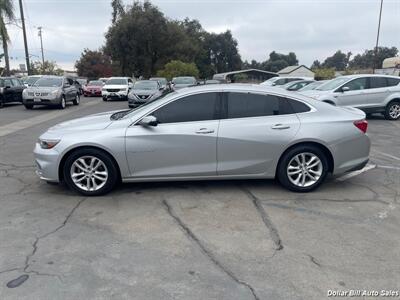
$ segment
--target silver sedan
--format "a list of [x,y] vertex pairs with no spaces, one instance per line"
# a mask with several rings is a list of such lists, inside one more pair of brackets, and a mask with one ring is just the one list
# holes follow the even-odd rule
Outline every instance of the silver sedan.
[[64,182],[72,189],[84,195],[100,195],[111,191],[119,181],[130,182],[181,180],[245,179],[257,179],[277,178],[284,187],[297,192],[308,192],[318,187],[329,173],[336,175],[362,168],[369,161],[370,141],[366,134],[367,126],[364,112],[354,108],[336,107],[301,95],[271,87],[232,85],[209,85],[184,89],[170,94],[132,110],[107,112],[65,122],[51,128],[40,137],[34,151],[38,176],[49,182]]

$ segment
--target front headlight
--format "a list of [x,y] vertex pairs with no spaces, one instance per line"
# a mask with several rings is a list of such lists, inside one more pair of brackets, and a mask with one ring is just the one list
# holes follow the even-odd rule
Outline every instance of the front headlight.
[[57,97],[59,93],[59,90],[55,90],[51,92],[51,94],[53,97]]
[[59,139],[39,139],[38,142],[41,148],[44,149],[51,149],[55,147],[60,141]]

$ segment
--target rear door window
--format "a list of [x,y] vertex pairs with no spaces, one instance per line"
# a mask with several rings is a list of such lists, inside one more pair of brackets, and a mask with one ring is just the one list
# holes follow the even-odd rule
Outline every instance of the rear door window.
[[237,118],[241,118],[256,117],[289,114],[293,113],[293,109],[289,104],[286,98],[284,98],[272,95],[265,95],[249,93],[230,92],[226,93],[227,97],[227,119]]
[[399,84],[400,82],[400,77],[399,79],[395,78],[387,78],[388,86],[395,86]]
[[370,77],[370,88],[373,89],[378,88],[382,88],[387,87],[387,81],[385,77]]

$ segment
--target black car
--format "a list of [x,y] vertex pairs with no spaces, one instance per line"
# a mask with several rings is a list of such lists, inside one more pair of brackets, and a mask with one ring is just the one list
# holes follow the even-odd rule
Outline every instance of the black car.
[[18,78],[8,77],[0,77],[0,108],[4,106],[5,103],[18,102],[22,103],[22,93],[25,87],[22,81],[21,82]]

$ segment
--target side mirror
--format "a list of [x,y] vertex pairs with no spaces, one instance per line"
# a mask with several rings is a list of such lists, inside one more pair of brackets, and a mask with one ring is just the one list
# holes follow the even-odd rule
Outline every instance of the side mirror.
[[158,125],[158,121],[156,117],[151,115],[150,115],[141,119],[138,123],[138,124],[146,127],[151,126],[156,126]]
[[350,88],[346,86],[345,86],[343,87],[342,87],[341,91],[344,92],[350,91]]
[[10,89],[11,87],[12,86],[7,86],[9,85],[5,86],[5,89]]
[[161,86],[160,88],[159,86],[159,91],[163,91],[164,89],[165,88]]
[[276,86],[276,83],[273,83],[270,85],[275,86]]

